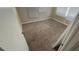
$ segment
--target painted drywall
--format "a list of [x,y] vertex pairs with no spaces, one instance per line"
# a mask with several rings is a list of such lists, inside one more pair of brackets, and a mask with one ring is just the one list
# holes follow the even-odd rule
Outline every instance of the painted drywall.
[[66,17],[65,16],[67,10],[67,7],[57,7],[56,14],[57,15],[62,17]]
[[51,9],[51,13],[50,17],[56,17],[56,7],[52,7]]
[[24,37],[23,37],[21,28],[19,22],[18,22],[15,10],[15,8],[11,8],[5,7],[7,8],[0,8],[0,47],[7,51],[24,51],[28,50],[28,47]]
[[51,12],[51,8],[47,7],[21,7],[17,8],[17,11],[22,23],[31,21],[35,22],[33,21],[38,21],[42,19],[43,21],[44,18],[48,18],[50,16]]
[[66,19],[71,21],[75,20],[76,17],[79,12],[79,7],[71,7],[69,11],[68,16],[67,15]]
[[[65,20],[74,21],[79,11],[79,7],[70,7],[72,8],[66,7],[57,7],[56,10],[56,15],[60,16],[65,18]],[[69,10],[67,14],[67,12],[68,8]]]
[[22,7],[17,7],[16,9],[20,19],[21,23],[28,21],[30,21],[26,18],[28,18],[27,11],[26,13],[27,9],[28,8]]

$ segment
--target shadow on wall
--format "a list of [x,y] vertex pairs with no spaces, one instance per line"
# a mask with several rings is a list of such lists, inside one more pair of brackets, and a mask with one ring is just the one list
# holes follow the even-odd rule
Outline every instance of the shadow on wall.
[[4,51],[5,50],[1,47],[0,46],[0,51]]

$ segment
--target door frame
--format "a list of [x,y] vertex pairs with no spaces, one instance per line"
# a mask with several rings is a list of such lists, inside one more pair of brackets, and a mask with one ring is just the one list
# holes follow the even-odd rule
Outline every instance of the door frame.
[[[68,50],[69,51],[71,47],[67,47],[72,39],[75,35],[79,27],[79,12],[75,20],[71,23],[69,25],[66,29],[62,34],[58,40],[53,46],[53,48],[54,48],[60,44],[59,49],[58,47],[58,51],[64,51]],[[71,44],[70,44],[71,46],[73,45]],[[66,49],[67,48],[69,49]]]
[[[65,35],[61,44],[58,50],[59,51],[66,51],[67,49],[69,52],[71,47],[68,47],[69,44],[72,46],[71,42],[69,42],[73,40],[73,38],[78,30],[79,26],[79,12],[75,20],[71,23],[69,28],[66,34],[68,35]],[[75,44],[75,43],[74,42],[74,44]]]

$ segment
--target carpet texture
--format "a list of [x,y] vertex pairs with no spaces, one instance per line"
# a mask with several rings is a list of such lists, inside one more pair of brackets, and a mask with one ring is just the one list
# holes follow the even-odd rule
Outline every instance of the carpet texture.
[[63,32],[66,28],[66,26],[54,20],[50,19],[47,20],[33,23],[25,24],[21,25],[23,26],[23,33],[26,39],[30,50],[33,51],[54,51],[54,49],[52,49],[53,44],[56,42],[59,37]]

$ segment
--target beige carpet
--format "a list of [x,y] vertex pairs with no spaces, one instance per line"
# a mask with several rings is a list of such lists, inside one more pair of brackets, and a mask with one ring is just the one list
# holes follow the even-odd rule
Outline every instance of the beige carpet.
[[33,51],[52,51],[55,49],[52,49],[53,44],[55,43],[64,30],[65,30],[66,26],[58,22],[51,19],[50,19],[43,21],[34,23],[26,24],[23,25],[23,33],[26,39],[30,50]]

